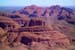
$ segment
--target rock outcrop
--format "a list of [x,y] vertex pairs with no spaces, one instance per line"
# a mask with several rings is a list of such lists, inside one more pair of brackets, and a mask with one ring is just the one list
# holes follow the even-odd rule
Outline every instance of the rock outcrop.
[[[5,13],[7,14],[3,13],[4,14],[0,13],[0,43],[4,44],[1,46],[6,45],[3,47],[7,46],[11,48],[15,47],[19,47],[22,48],[21,45],[22,47],[23,45],[23,49],[30,50],[28,49],[35,50],[55,50],[55,47],[64,47],[62,46],[67,47],[69,45],[70,45],[71,40],[75,38],[72,34],[74,34],[75,33],[74,29],[75,31],[75,22],[74,18],[75,20],[75,15],[73,10],[69,8],[61,7],[57,5],[56,6],[46,7],[46,8],[33,5],[32,6],[28,6],[23,9],[10,13],[11,14]],[[57,48],[57,50],[59,49],[64,50],[61,48]],[[5,34],[4,39],[2,36]],[[2,40],[3,39],[5,40]]]

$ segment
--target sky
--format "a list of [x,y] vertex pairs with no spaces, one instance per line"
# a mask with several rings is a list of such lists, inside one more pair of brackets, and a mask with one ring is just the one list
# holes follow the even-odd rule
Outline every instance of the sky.
[[0,0],[0,6],[27,6],[32,5],[45,6],[57,5],[64,6],[75,6],[75,0]]

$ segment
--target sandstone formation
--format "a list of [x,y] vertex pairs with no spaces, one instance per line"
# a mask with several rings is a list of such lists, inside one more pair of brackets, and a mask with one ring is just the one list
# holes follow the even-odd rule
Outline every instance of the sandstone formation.
[[46,8],[33,5],[32,6],[28,6],[23,9],[10,13],[11,14],[5,13],[7,14],[3,13],[4,14],[0,13],[0,41],[1,45],[0,47],[2,47],[9,48],[9,50],[11,50],[10,48],[12,48],[13,50],[17,50],[13,47],[15,47],[20,50],[20,49],[27,50],[56,50],[54,49],[60,50],[64,50],[64,49],[66,50],[66,48],[62,49],[61,47],[66,47],[70,45],[72,43],[70,43],[71,41],[69,40],[75,39],[75,30],[74,32],[75,28],[75,15],[73,10],[69,8],[61,7],[57,5],[56,6],[46,7]]

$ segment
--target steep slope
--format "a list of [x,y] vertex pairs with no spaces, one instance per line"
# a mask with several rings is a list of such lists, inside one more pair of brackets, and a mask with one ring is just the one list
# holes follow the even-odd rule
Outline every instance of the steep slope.
[[[41,7],[33,5],[29,6],[28,6],[20,10],[16,11],[13,12],[9,14],[10,13],[0,13],[0,20],[1,18],[0,23],[2,19],[3,21],[1,22],[5,21],[4,22],[14,23],[10,26],[17,24],[18,24],[18,25],[14,27],[20,26],[20,28],[19,28],[15,30],[15,29],[11,31],[11,30],[7,33],[9,33],[8,36],[9,45],[12,47],[10,48],[18,46],[22,46],[22,44],[24,44],[23,48],[27,50],[31,49],[34,50],[39,50],[37,49],[42,50],[56,50],[55,46],[56,47],[58,48],[57,50],[59,49],[64,50],[64,49],[60,48],[64,46],[64,47],[70,45],[71,40],[75,40],[75,30],[74,32],[75,28],[75,13],[72,9],[63,7],[60,7],[59,5],[48,7]],[[38,27],[34,25],[38,25],[36,24],[41,22],[34,22],[36,21],[38,20],[40,20],[38,21],[42,20],[44,24],[45,21],[45,24],[46,26],[42,28],[41,26]],[[3,18],[2,16],[7,16]],[[16,48],[12,49],[14,50]],[[67,50],[66,47],[65,49]],[[39,46],[40,44],[40,48]],[[44,20],[43,19],[44,17]],[[12,21],[14,22],[11,22]],[[26,25],[28,26],[25,26]]]
[[[75,31],[74,30],[75,30],[75,12],[71,9],[70,8],[66,8],[66,7],[61,7],[59,5],[56,5],[56,6],[46,7],[45,9],[44,7],[39,7],[39,6],[31,5],[31,6],[28,6],[24,8],[24,9],[14,12],[14,14],[19,14],[19,15],[23,15],[24,16],[24,15],[29,17],[46,17],[47,18],[48,25],[50,23],[50,25],[52,25],[53,27],[56,27],[54,29],[55,29],[61,32],[65,32],[65,34],[67,33],[68,34],[72,35],[72,34],[75,35]],[[69,31],[68,30],[69,30]],[[65,31],[66,31],[66,32]],[[71,37],[72,37],[72,36]],[[74,37],[73,38],[74,38]]]

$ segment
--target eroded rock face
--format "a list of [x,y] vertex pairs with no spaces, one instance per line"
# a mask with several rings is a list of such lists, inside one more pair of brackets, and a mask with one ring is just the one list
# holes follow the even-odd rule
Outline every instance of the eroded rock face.
[[[71,26],[74,26],[75,22],[74,18],[75,19],[74,15],[75,16],[73,12],[73,10],[71,10],[71,9],[58,6],[53,6],[45,8],[40,7],[33,5],[31,6],[26,7],[23,9],[10,14],[6,15],[7,16],[3,18],[1,14],[0,19],[1,19],[0,22],[3,22],[1,23],[2,24],[1,26],[0,24],[1,29],[0,27],[0,41],[2,41],[2,42],[4,46],[4,47],[7,46],[6,48],[8,48],[8,47],[13,49],[13,50],[17,50],[13,47],[17,47],[17,49],[28,50],[56,50],[54,49],[60,50],[64,50],[61,48],[54,48],[57,47],[64,47],[62,46],[67,47],[69,44],[70,46],[70,40],[67,35],[68,34],[74,31],[74,28]],[[5,35],[2,39],[1,36],[4,34],[6,33],[4,33],[5,31],[3,28],[5,27],[9,28],[7,27],[11,28],[6,30],[8,30],[6,36]],[[7,26],[4,25],[2,23],[4,23],[7,25]],[[10,24],[8,26],[6,23]],[[5,16],[5,14],[2,15]],[[73,29],[72,31],[70,30]],[[73,25],[70,25],[71,24]]]
[[28,16],[29,17],[43,17],[41,16],[46,17],[50,17],[50,16],[54,17],[54,19],[60,20],[64,20],[68,23],[70,24],[74,24],[75,26],[75,20],[73,19],[75,19],[74,15],[75,17],[74,12],[73,10],[69,8],[61,7],[58,5],[44,8],[38,6],[32,5],[27,7],[26,7],[23,9],[15,12],[15,14],[19,13],[17,14],[23,14]]
[[[15,33],[11,34],[9,38],[10,38],[10,40],[15,47],[15,43],[16,44],[18,44],[16,46],[20,46],[22,44],[26,45],[24,46],[29,46],[30,49],[35,50],[39,50],[37,49],[42,50],[43,49],[48,50],[52,48],[50,47],[61,46],[66,46],[70,45],[70,42],[68,38],[63,34],[57,31],[55,32],[52,31],[52,32],[45,33],[45,32],[41,34],[38,35],[38,34],[27,32],[21,32],[19,35],[15,36],[16,34]],[[14,38],[12,38],[13,36]],[[17,38],[15,38],[15,37],[16,37]]]

